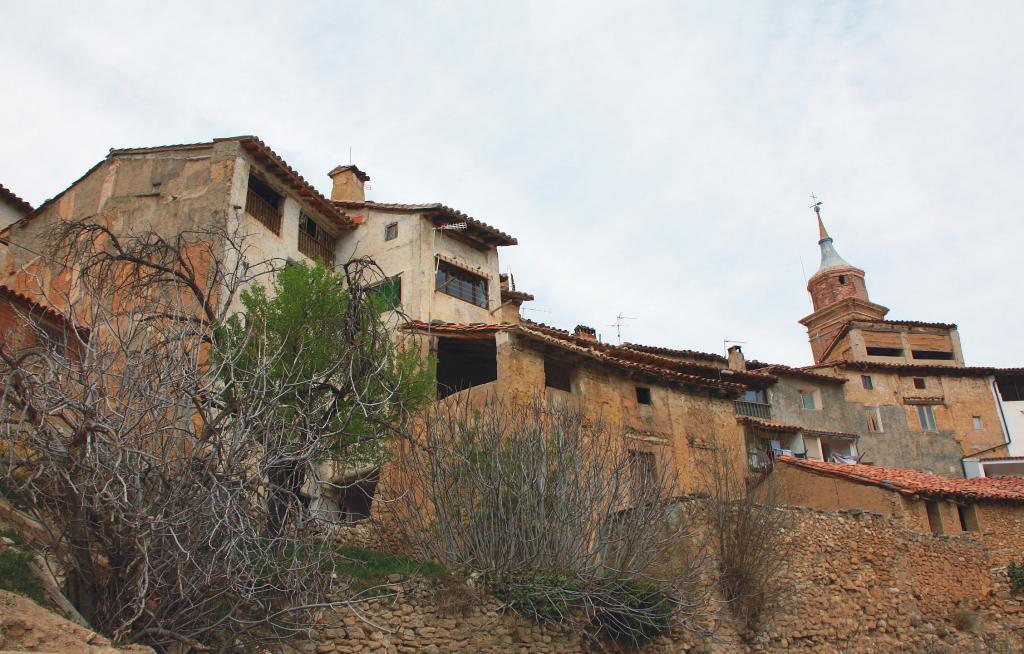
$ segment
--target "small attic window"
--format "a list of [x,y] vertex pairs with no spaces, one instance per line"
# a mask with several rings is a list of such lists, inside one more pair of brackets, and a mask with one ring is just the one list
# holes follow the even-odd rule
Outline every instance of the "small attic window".
[[398,234],[398,223],[391,223],[385,226],[384,240],[388,241],[396,239]]
[[572,392],[571,382],[572,372],[571,366],[565,361],[549,356],[545,356],[544,361],[545,386],[551,388],[568,392]]
[[913,378],[913,384],[915,389],[926,389],[926,379],[917,377],[919,378]]
[[635,388],[637,403],[645,405],[649,405],[652,403],[651,396],[651,389],[648,387],[639,387],[639,386]]
[[838,278],[838,280],[841,285],[845,285],[846,283],[846,276],[841,274]]

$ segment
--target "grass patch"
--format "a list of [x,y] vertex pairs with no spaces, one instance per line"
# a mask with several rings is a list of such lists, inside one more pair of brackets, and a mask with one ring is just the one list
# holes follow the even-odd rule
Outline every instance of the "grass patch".
[[43,585],[30,571],[28,565],[35,559],[32,555],[18,550],[13,547],[9,547],[0,552],[0,589],[10,591],[27,597],[42,605],[45,604],[45,598]]
[[448,572],[444,566],[435,562],[417,560],[409,557],[350,546],[345,546],[334,549],[338,556],[333,559],[334,572],[362,581],[379,582],[394,574],[405,576],[418,575],[430,578],[436,578]]

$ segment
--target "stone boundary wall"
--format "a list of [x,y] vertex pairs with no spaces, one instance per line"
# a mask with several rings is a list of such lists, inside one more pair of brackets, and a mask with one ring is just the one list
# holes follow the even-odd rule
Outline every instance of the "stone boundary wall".
[[[712,641],[681,632],[656,640],[639,650],[645,654],[782,652],[887,654],[893,652],[948,654],[967,652],[1002,654],[1024,652],[1024,596],[1011,597],[1004,565],[985,542],[970,535],[935,536],[906,529],[897,520],[859,510],[830,512],[784,507],[791,519],[786,557],[791,561],[782,581],[786,589],[771,622],[750,642],[743,642],[735,633],[726,606],[708,619],[717,636]],[[563,630],[539,625],[503,612],[498,600],[461,583],[436,585],[428,580],[393,580],[389,595],[355,607],[323,612],[321,629],[308,641],[299,644],[298,651],[311,653],[508,652],[519,654],[603,651],[599,646],[583,642]],[[1018,558],[1024,558],[1024,534],[1020,535]],[[356,529],[365,545],[368,538],[365,527]]]

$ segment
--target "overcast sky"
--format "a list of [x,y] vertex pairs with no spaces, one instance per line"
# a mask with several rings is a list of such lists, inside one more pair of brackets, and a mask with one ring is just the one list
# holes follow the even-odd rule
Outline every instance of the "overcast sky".
[[257,134],[322,191],[329,194],[328,170],[350,157],[373,177],[369,199],[400,202],[441,201],[518,237],[520,246],[502,249],[502,269],[537,298],[523,315],[564,329],[586,323],[614,342],[616,315],[626,314],[623,341],[722,352],[724,339],[742,341],[748,357],[797,365],[812,362],[805,331],[796,321],[811,311],[803,279],[818,267],[817,231],[808,193],[824,199],[824,217],[842,257],[865,270],[872,300],[890,307],[889,318],[958,323],[968,364],[1024,366],[1021,246],[1024,230],[1021,196],[1024,98],[1024,3],[580,2],[69,3],[4,1],[1,5],[0,181],[35,205],[60,191],[114,147],[145,146]]

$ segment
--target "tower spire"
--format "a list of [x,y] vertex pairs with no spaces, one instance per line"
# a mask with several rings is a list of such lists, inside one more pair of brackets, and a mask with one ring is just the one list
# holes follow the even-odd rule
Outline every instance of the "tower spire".
[[838,254],[833,245],[833,240],[828,233],[823,223],[821,216],[821,207],[823,203],[812,193],[810,196],[813,203],[810,208],[812,208],[816,215],[819,228],[819,244],[821,251],[821,263],[819,268],[819,272],[829,268],[844,267],[852,267]]

